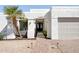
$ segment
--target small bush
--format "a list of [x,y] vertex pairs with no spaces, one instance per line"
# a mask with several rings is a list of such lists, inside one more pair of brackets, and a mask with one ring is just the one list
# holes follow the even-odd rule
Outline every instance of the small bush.
[[46,39],[47,37],[47,31],[45,30],[44,29],[43,33],[45,37]]
[[1,32],[0,35],[0,40],[2,40],[4,36]]
[[20,30],[24,30],[26,28],[27,24],[28,23],[24,20],[20,20],[19,23],[20,21]]

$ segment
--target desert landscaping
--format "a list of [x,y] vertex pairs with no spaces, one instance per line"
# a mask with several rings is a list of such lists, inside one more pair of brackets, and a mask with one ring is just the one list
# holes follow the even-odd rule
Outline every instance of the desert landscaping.
[[35,40],[21,39],[23,40],[4,40],[0,41],[0,53],[78,53],[79,51],[79,42],[78,44],[79,40],[53,40],[40,38],[36,38]]

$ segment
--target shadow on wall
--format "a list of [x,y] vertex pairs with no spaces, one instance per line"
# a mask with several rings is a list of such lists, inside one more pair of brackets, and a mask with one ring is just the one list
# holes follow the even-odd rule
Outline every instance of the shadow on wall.
[[3,34],[4,34],[5,37],[7,34],[7,25],[6,25],[1,32]]
[[10,27],[8,23],[3,29],[1,32],[4,36],[5,37],[13,33],[14,33],[11,28],[8,28],[8,25]]

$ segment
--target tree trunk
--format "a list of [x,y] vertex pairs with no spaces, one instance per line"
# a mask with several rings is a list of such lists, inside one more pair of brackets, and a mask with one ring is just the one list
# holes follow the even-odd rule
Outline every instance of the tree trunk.
[[16,16],[14,16],[13,18],[12,16],[13,26],[14,26],[17,33],[17,34],[14,35],[21,37],[17,24]]

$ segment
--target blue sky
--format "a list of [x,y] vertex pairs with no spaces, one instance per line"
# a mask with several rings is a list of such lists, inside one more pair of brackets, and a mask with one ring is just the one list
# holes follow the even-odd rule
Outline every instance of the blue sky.
[[[53,5],[18,5],[19,7],[23,12],[30,11],[30,9],[48,9]],[[3,12],[4,6],[6,5],[0,5],[0,12]]]
[[[71,6],[69,7],[74,6],[79,6],[79,5],[18,5],[20,9],[24,12],[30,11],[30,9],[48,9],[52,6]],[[0,12],[3,12],[4,8],[5,5],[0,5]]]

